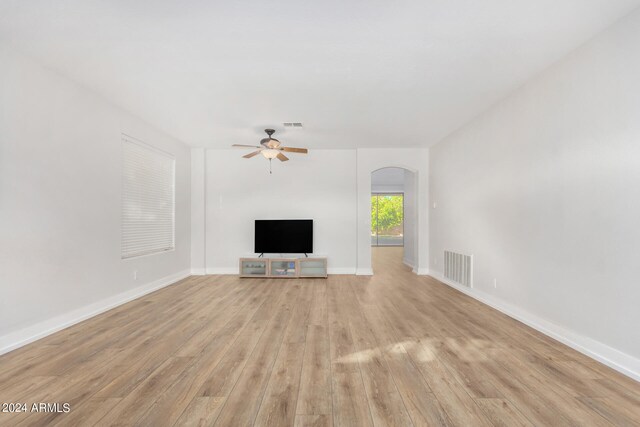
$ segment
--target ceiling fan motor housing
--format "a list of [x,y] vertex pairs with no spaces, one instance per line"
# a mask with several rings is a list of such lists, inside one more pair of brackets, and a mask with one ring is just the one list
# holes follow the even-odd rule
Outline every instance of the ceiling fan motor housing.
[[267,138],[265,138],[260,141],[260,144],[266,147],[271,148],[277,148],[281,145],[280,144],[279,140],[272,138],[273,133],[275,133],[275,129],[265,129],[265,132],[270,136]]

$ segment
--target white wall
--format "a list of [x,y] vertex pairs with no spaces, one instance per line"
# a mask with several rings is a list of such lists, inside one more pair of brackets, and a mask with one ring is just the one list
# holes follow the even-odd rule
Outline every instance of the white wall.
[[191,273],[197,275],[204,275],[206,271],[206,212],[205,208],[206,192],[206,151],[202,148],[192,148],[191,151]]
[[403,177],[404,182],[403,186],[404,196],[404,239],[403,262],[415,269],[416,265],[415,259],[416,247],[416,243],[419,237],[417,234],[418,202],[418,195],[416,191],[416,182],[417,178],[416,174],[408,170],[404,170]]
[[392,184],[388,185],[380,184],[376,184],[372,183],[372,185],[371,192],[378,193],[400,193],[404,192],[404,185],[402,184]]
[[357,149],[357,275],[373,275],[371,260],[371,239],[370,235],[371,225],[371,177],[373,171],[388,167],[397,167],[409,170],[416,174],[416,191],[418,195],[415,208],[417,212],[416,233],[418,237],[415,248],[415,263],[414,270],[419,274],[427,274],[429,257],[428,200],[429,176],[428,172],[429,160],[429,149],[388,149]]
[[405,170],[400,168],[384,168],[372,172],[371,183],[371,192],[397,192],[401,193],[404,192],[405,174]]
[[640,379],[640,260],[640,53],[640,14],[639,10],[525,85],[503,101],[431,149],[431,197],[438,207],[431,212],[431,270],[437,274],[441,272],[443,249],[451,249],[475,255],[475,292],[513,310],[530,323],[537,323],[565,341]]
[[[206,224],[201,228],[206,229],[206,246],[193,255],[197,260],[206,253],[206,272],[210,274],[236,274],[238,270],[238,258],[253,255],[253,220],[261,218],[314,218],[314,249],[317,254],[329,256],[329,272],[333,274],[372,274],[371,262],[370,217],[371,172],[384,167],[399,167],[415,172],[414,186],[416,219],[414,223],[416,238],[411,252],[415,271],[421,274],[427,274],[428,254],[428,149],[311,150],[307,156],[291,155],[292,160],[284,164],[274,160],[272,176],[268,172],[268,161],[261,157],[242,159],[243,150],[206,150],[206,173],[194,169],[193,181],[206,181],[206,196],[204,201],[192,201],[192,207],[205,205]],[[201,186],[192,182],[192,189]]]
[[[15,347],[147,291],[187,275],[190,267],[189,207],[190,152],[184,145],[110,104],[100,97],[51,71],[0,47],[0,193],[0,353]],[[176,251],[122,261],[120,255],[121,169],[121,136],[123,132],[174,154],[176,158]],[[137,281],[133,277],[133,271],[138,271]]]
[[[223,150],[206,150],[206,268],[208,273],[237,274],[239,257],[253,255],[254,219],[309,218],[314,220],[314,254],[329,256],[328,267],[330,273],[354,274],[356,266],[356,150],[310,150],[308,155],[289,154],[290,161],[283,163],[273,160],[273,174],[269,175],[268,162],[262,155],[247,160],[241,157],[247,152],[239,149]],[[193,179],[202,179],[200,174]]]

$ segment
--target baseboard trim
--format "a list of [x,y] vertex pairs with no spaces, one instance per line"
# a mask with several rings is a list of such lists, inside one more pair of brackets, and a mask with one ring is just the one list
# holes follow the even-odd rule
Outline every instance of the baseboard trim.
[[415,263],[411,262],[410,261],[403,258],[403,264],[404,264],[409,267],[413,270],[415,269],[414,264]]
[[417,275],[426,276],[430,275],[430,270],[427,268],[417,268],[419,269],[414,269],[414,271]]
[[236,268],[207,268],[206,270],[206,274],[209,275],[239,275],[239,270],[236,266]]
[[507,315],[560,342],[589,357],[608,366],[617,371],[635,380],[640,382],[640,359],[634,357],[609,346],[603,343],[577,333],[548,321],[512,305],[500,299],[475,289],[466,288],[448,280],[438,273],[432,272],[430,276],[447,285]]
[[17,331],[5,335],[0,337],[0,355],[4,354],[21,347],[97,315],[150,293],[175,283],[191,275],[191,270],[185,270],[180,272],[113,296],[72,311],[35,324]]
[[373,271],[372,268],[357,268],[355,273],[356,275],[367,276],[371,276],[373,275]]
[[206,275],[206,269],[204,268],[198,268],[196,269],[191,269],[191,275],[197,276]]
[[[209,268],[200,272],[196,274],[196,270],[192,270],[192,275],[205,275],[203,274],[212,275],[239,275],[239,272],[237,268]],[[348,268],[328,268],[328,274],[333,275],[350,275],[357,274],[355,268],[351,267],[352,268],[346,267]]]
[[352,275],[356,274],[356,268],[352,267],[350,267],[345,268],[328,268],[327,273],[331,275]]

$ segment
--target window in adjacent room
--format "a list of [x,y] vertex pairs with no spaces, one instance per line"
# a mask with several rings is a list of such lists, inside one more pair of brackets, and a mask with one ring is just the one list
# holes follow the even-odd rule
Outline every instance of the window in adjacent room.
[[395,194],[389,193],[372,193],[371,198],[371,242],[372,246],[404,246],[404,194],[400,193]]
[[175,234],[175,158],[171,155],[123,134],[122,217],[122,230],[121,255],[123,259],[173,250],[175,246],[174,238]]

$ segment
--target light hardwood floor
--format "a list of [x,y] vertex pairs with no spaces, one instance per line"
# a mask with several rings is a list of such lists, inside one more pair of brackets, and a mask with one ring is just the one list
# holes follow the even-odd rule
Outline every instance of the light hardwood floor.
[[288,280],[242,279],[230,276],[192,277],[0,357],[0,402],[69,402],[71,413],[0,414],[0,425],[133,425],[160,426],[181,425],[260,426],[437,425],[482,426],[640,425],[640,384],[429,278],[415,276],[401,263],[401,248],[374,248],[375,277],[331,276],[327,279]]

